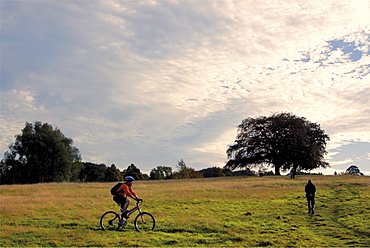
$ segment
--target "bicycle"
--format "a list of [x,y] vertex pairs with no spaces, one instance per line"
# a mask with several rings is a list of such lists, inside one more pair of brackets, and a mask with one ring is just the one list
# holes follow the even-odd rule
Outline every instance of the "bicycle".
[[[139,211],[139,214],[135,217],[134,222],[134,226],[136,230],[136,231],[140,232],[153,231],[155,227],[156,222],[154,216],[151,214],[147,212],[142,212],[139,204],[143,201],[138,201],[140,202],[137,202],[135,207],[130,210],[127,214],[128,217],[136,211]],[[113,230],[117,231],[121,228],[125,228],[127,224],[127,219],[122,216],[116,212],[114,211],[107,211],[101,216],[100,221],[100,225],[103,230]]]

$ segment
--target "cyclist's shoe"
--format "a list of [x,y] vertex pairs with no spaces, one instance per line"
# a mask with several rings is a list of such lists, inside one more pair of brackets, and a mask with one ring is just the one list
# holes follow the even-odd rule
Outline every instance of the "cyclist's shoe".
[[122,213],[122,218],[128,219],[129,217],[129,211],[126,211]]
[[121,227],[123,227],[124,228],[127,224],[126,220],[122,218],[121,222],[120,223]]

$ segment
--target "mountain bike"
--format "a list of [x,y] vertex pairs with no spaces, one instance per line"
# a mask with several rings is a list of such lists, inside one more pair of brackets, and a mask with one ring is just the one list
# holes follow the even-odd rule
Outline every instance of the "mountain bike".
[[[143,232],[150,231],[154,230],[156,222],[154,216],[147,212],[142,212],[139,204],[143,201],[141,201],[136,203],[136,206],[130,210],[127,214],[128,217],[136,211],[139,211],[139,214],[135,217],[134,222],[134,226],[137,232]],[[100,225],[103,230],[118,230],[121,228],[125,228],[127,224],[127,219],[122,216],[114,211],[107,211],[101,216],[100,221]]]

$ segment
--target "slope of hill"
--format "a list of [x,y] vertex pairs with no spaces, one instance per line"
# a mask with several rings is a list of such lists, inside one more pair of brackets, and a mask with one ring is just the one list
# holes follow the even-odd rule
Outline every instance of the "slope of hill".
[[122,231],[102,231],[99,226],[99,219],[102,213],[108,210],[119,210],[108,193],[113,183],[60,183],[25,185],[0,185],[0,219],[1,217],[0,247],[24,246],[97,246],[101,247],[124,246],[151,246],[155,247],[172,246],[288,246],[332,247],[355,246],[370,247],[370,177],[350,176],[310,176],[317,188],[317,206],[315,216],[307,215],[304,187],[309,176],[299,176],[293,181],[284,176],[264,177],[211,178],[205,179],[157,181],[137,181],[133,189],[144,199],[143,210],[150,212],[156,217],[157,227],[155,231],[145,234],[136,232],[133,227],[131,218],[128,226]]

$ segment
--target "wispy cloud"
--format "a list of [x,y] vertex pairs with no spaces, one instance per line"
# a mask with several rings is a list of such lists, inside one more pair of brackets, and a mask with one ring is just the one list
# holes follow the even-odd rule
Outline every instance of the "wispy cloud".
[[277,2],[251,1],[226,1],[219,1],[102,1],[51,1],[3,1],[1,11],[2,18],[1,31],[1,150],[5,151],[7,146],[22,129],[25,122],[42,121],[59,127],[80,149],[84,160],[109,164],[113,163],[122,168],[132,163],[146,171],[160,164],[173,165],[182,157],[189,165],[200,169],[210,166],[224,166],[227,146],[235,139],[236,127],[244,118],[289,111],[320,124],[331,137],[328,160],[333,166],[346,165],[351,159],[367,166],[369,159],[356,160],[351,154],[352,145],[370,144],[369,108],[370,90],[369,78],[370,64],[370,27],[367,19],[370,14],[369,2],[365,0],[328,2],[316,1],[291,1]]

